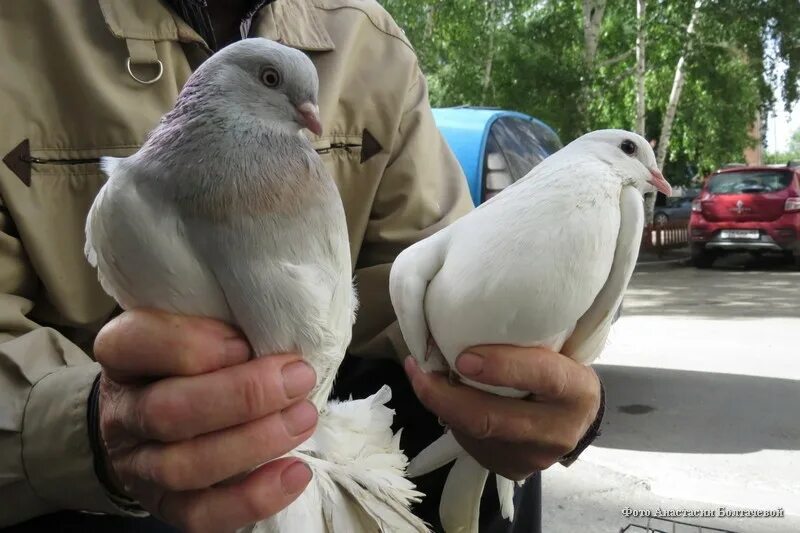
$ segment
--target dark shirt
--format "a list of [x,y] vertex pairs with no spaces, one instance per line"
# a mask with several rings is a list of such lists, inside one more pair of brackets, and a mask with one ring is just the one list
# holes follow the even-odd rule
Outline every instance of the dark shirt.
[[[166,0],[167,4],[197,32],[211,49],[216,51],[221,47],[216,36],[215,36],[210,16],[207,7],[207,0]],[[244,16],[240,22],[240,38],[246,38],[249,34],[250,28],[254,17],[261,8],[275,0],[250,0],[250,1]]]

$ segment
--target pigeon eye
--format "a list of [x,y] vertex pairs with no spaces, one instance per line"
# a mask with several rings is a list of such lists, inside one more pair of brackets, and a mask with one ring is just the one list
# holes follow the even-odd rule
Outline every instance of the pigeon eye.
[[636,146],[634,142],[630,140],[626,139],[621,143],[620,148],[624,153],[630,156],[634,155],[636,152]]
[[267,67],[262,71],[261,76],[261,81],[268,87],[273,88],[279,85],[281,81],[281,78],[279,72],[275,68],[271,67]]

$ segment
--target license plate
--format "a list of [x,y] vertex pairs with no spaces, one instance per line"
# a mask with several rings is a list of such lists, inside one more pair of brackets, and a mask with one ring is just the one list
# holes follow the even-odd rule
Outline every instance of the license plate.
[[756,240],[760,238],[760,234],[759,230],[722,230],[721,233],[721,239],[741,239]]

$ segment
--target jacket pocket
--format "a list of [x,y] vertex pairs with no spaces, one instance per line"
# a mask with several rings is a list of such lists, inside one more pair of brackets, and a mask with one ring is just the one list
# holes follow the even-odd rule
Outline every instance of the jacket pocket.
[[5,155],[2,161],[26,186],[31,187],[32,175],[83,175],[94,172],[100,172],[99,165],[102,156],[108,155],[115,156],[126,156],[136,151],[139,146],[129,146],[109,148],[69,149],[40,149],[32,153],[29,140],[25,139]]
[[31,316],[36,321],[59,327],[86,327],[103,321],[116,305],[100,287],[95,269],[90,266],[84,255],[86,217],[95,197],[107,180],[100,166],[101,158],[106,155],[123,156],[136,151],[135,147],[60,149],[31,148],[27,140],[23,142],[3,158],[4,163],[22,183],[18,181],[8,172],[4,172],[0,193],[18,231],[24,247],[43,289],[37,297]]

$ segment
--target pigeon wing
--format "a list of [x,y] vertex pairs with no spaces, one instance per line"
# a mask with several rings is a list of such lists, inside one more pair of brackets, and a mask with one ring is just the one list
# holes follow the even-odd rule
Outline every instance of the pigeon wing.
[[613,261],[607,280],[590,307],[579,319],[571,335],[562,348],[561,353],[568,356],[581,363],[589,363],[598,356],[604,347],[616,312],[619,307],[635,266],[640,246],[644,220],[642,197],[633,187],[624,187],[620,196],[620,226]]
[[133,161],[104,157],[102,165],[109,178],[94,200],[87,218],[85,254],[90,264],[97,268],[99,280],[103,289],[125,309],[151,307],[178,314],[212,317],[229,321],[227,306],[214,277],[198,261],[187,241],[174,207],[158,195],[148,191],[146,185],[149,180],[139,179],[143,169]]
[[428,363],[429,337],[430,333],[425,313],[425,301],[428,285],[442,267],[446,254],[448,239],[448,228],[444,228],[432,236],[414,244],[398,255],[391,268],[389,284],[391,302],[396,313],[404,339],[411,353],[424,369],[431,370]]

